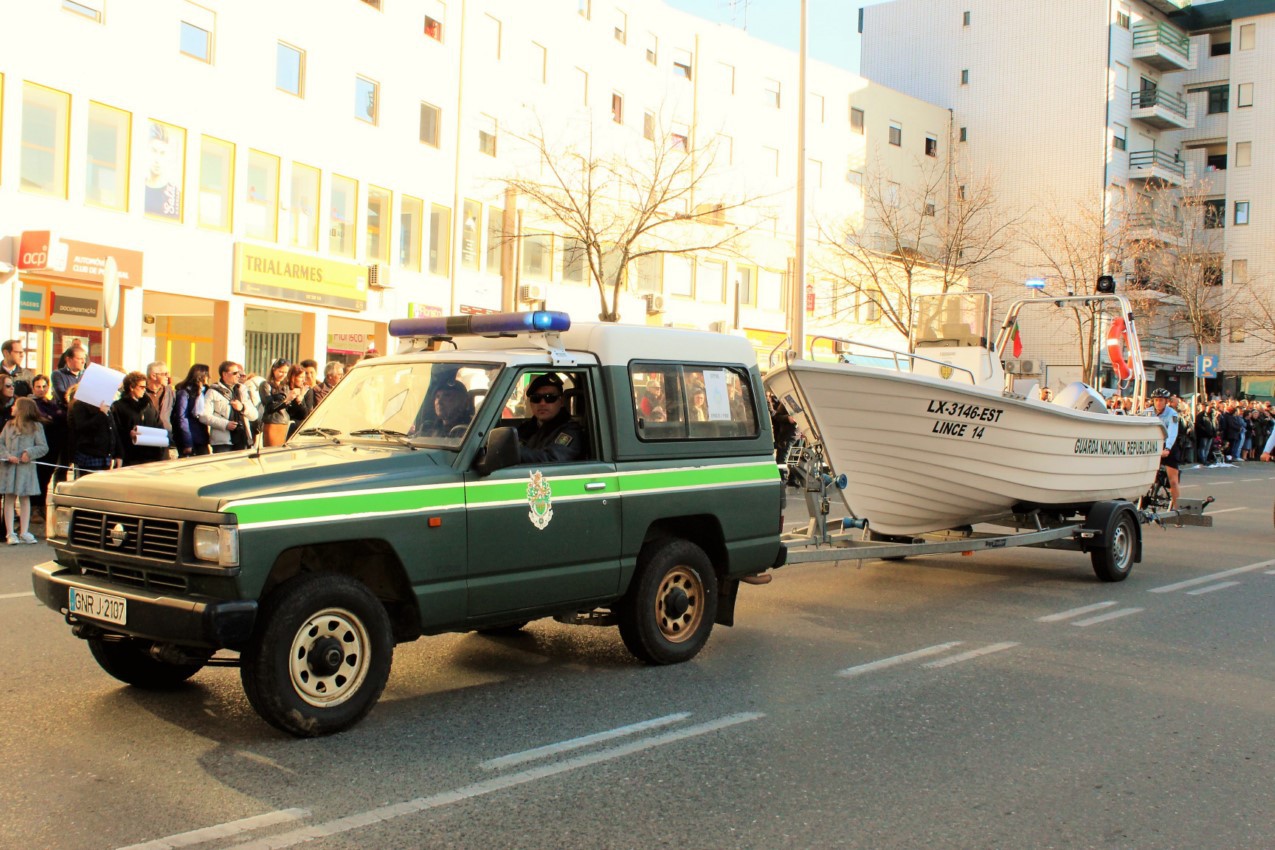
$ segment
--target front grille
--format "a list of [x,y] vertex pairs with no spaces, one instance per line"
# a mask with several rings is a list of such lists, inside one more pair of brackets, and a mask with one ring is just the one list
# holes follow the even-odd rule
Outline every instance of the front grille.
[[116,583],[153,591],[185,593],[190,587],[185,576],[138,568],[104,564],[99,562],[84,560],[80,560],[78,564],[82,574]]
[[76,509],[73,513],[69,541],[74,546],[116,554],[131,555],[172,562],[177,560],[180,542],[180,525],[178,521]]

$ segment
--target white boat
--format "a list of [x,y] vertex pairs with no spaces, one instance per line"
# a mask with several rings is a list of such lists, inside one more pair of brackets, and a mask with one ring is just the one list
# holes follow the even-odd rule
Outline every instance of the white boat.
[[[990,299],[985,292],[938,296],[927,308],[919,302],[911,352],[887,353],[887,366],[794,359],[766,374],[766,385],[791,411],[809,441],[819,446],[834,474],[846,474],[849,483],[841,492],[850,513],[881,535],[906,536],[975,524],[1037,509],[1080,511],[1097,502],[1119,499],[1136,500],[1153,484],[1166,431],[1156,417],[1108,414],[1102,396],[1082,382],[1071,383],[1052,401],[1041,401],[1035,386],[1007,390],[1005,373],[996,352],[1007,349],[1021,308],[1040,302],[1022,301],[1012,306],[996,344],[989,344]],[[1128,302],[1119,295],[1086,298],[1112,302],[1126,322],[1135,395],[1142,396],[1141,355]]]

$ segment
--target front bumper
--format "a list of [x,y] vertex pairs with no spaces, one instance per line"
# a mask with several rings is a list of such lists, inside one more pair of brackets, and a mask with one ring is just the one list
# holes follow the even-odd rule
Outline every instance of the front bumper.
[[[174,597],[125,587],[80,574],[52,561],[33,567],[32,580],[35,596],[45,605],[67,617],[69,623],[86,623],[110,633],[119,634],[165,643],[213,648],[237,648],[247,641],[252,632],[259,604],[253,600],[220,600],[204,597]],[[127,599],[128,623],[122,626],[93,619],[73,617],[67,614],[69,585],[95,590]]]

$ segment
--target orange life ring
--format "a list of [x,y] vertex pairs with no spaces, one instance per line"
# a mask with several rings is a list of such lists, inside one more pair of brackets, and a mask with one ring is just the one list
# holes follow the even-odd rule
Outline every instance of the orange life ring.
[[1112,321],[1107,335],[1106,342],[1108,355],[1117,378],[1122,382],[1128,381],[1132,376],[1132,370],[1124,355],[1124,349],[1127,345],[1126,323],[1123,318],[1117,317]]

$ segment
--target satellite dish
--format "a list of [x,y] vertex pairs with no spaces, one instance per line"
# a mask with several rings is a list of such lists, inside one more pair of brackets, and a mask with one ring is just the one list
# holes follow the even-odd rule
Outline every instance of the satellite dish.
[[118,265],[115,258],[111,256],[106,258],[103,274],[103,287],[104,327],[111,328],[116,324],[118,319],[120,290]]

